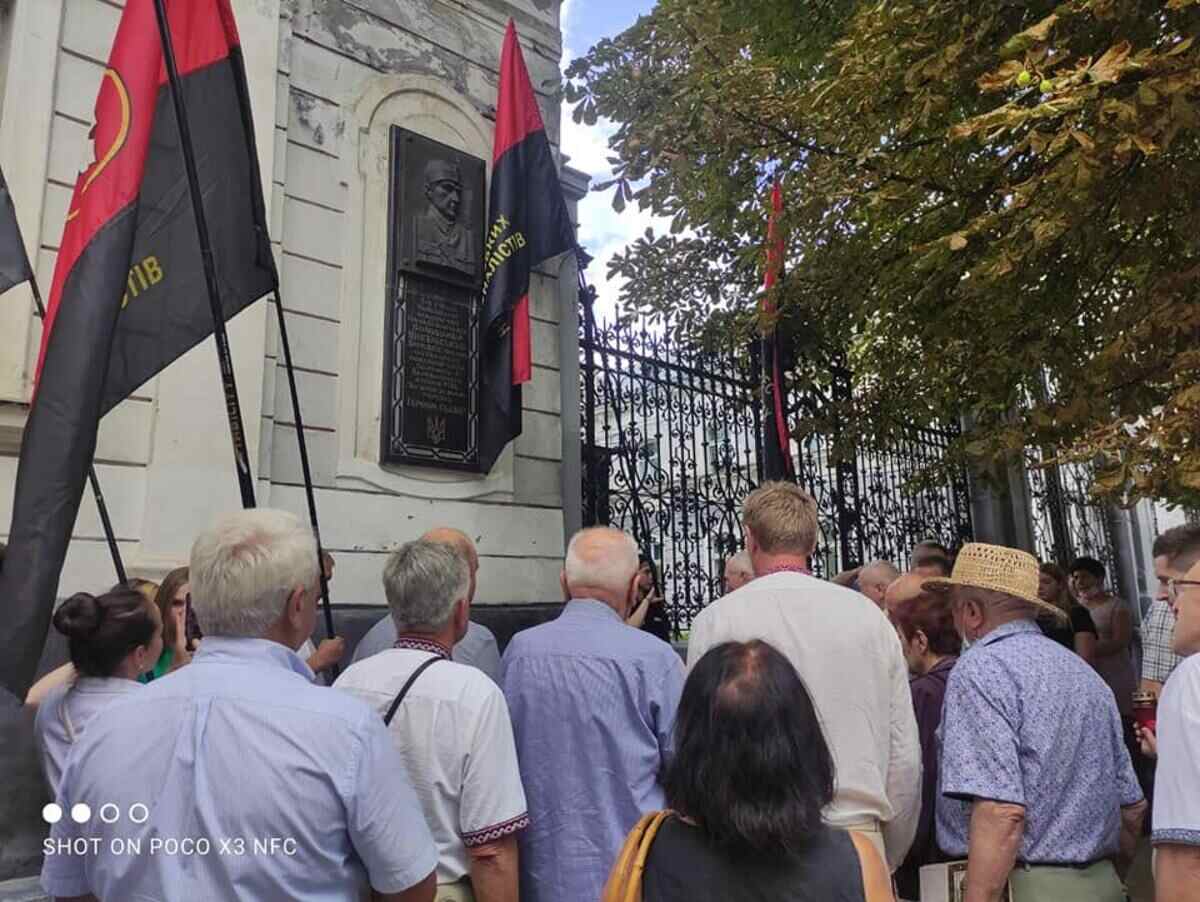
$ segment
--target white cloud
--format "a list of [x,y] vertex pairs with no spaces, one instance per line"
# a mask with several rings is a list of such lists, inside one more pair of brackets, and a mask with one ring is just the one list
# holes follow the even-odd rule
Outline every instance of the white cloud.
[[[611,208],[612,190],[598,193],[590,192],[579,204],[579,242],[594,259],[588,271],[589,281],[598,289],[597,316],[608,318],[614,315],[622,280],[607,281],[608,262],[652,226],[664,231],[669,225],[670,219],[656,217],[639,210],[633,202],[619,214]],[[603,118],[594,127],[575,123],[571,116],[571,106],[564,101],[561,110],[561,150],[569,160],[570,167],[589,174],[593,185],[609,179],[614,175],[607,158],[612,154],[607,142],[617,127]],[[590,39],[574,33],[572,19],[577,0],[564,0],[559,14],[563,37],[563,70],[578,53],[569,44],[578,40],[585,49],[601,36]]]
[[[579,203],[579,241],[594,259],[588,274],[598,293],[597,314],[608,318],[614,313],[621,285],[621,280],[607,281],[608,261],[652,226],[661,231],[669,226],[670,219],[652,216],[648,211],[638,210],[636,203],[630,203],[620,214],[611,208],[612,190],[590,193]],[[595,185],[612,177],[612,168],[607,159],[611,154],[607,141],[617,128],[612,123],[601,119],[594,127],[574,122],[571,117],[571,108],[565,101],[562,108],[562,125],[561,146],[572,167],[588,174]]]
[[572,14],[574,10],[575,0],[563,0],[560,9],[560,30],[564,38],[564,57],[570,59],[570,54],[566,47],[566,36],[571,33],[572,19]]

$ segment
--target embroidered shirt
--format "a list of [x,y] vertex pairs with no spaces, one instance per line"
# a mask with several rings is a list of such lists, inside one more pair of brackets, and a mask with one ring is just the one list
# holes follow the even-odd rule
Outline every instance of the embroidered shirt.
[[1185,657],[1167,682],[1162,694],[1157,714],[1158,762],[1155,780],[1152,841],[1157,844],[1162,843],[1200,846],[1200,747],[1200,655]]
[[[484,672],[498,685],[500,680],[500,655],[497,641],[490,629],[473,621],[468,624],[467,634],[453,648],[451,657],[455,662],[475,667]],[[388,614],[371,627],[356,646],[352,663],[356,663],[393,646],[398,636],[393,618]]]
[[523,902],[578,902],[597,899],[625,837],[643,813],[666,807],[658,776],[671,755],[671,733],[684,678],[683,665],[677,653],[662,640],[630,626],[609,606],[597,600],[572,600],[557,619],[516,634],[503,657],[503,685],[512,713],[522,776],[528,796],[532,825],[521,837],[521,894]]
[[1025,828],[1017,860],[1034,864],[1086,864],[1114,855],[1118,849],[1121,807],[1141,802],[1142,794],[1123,740],[1123,727],[1112,692],[1101,677],[1079,657],[1043,635],[1034,620],[1017,620],[1000,626],[971,646],[950,673],[944,704],[941,732],[940,793],[936,810],[938,844],[951,858],[967,855],[971,805],[977,798],[1024,806]]
[[1163,684],[1184,658],[1173,652],[1173,637],[1175,625],[1175,617],[1168,600],[1156,599],[1152,603],[1142,624],[1142,636],[1143,656],[1141,678]]
[[[478,669],[441,659],[424,670],[412,685],[387,728],[405,764],[438,849],[437,883],[446,885],[470,876],[469,848],[516,834],[529,824],[508,708],[500,688]],[[432,657],[447,659],[448,650],[424,637],[400,636],[394,646],[350,666],[332,687],[353,694],[384,716],[413,672]]]

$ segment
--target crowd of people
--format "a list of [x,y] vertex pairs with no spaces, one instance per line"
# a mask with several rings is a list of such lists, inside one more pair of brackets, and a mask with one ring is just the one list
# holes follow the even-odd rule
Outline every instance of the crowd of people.
[[[470,619],[481,563],[471,539],[455,529],[436,529],[390,553],[380,579],[389,612],[358,644],[349,667],[327,687],[314,676],[347,653],[340,638],[311,647],[321,581],[333,578],[333,559],[320,561],[312,532],[291,514],[264,509],[231,513],[197,538],[188,565],[159,585],[130,584],[66,599],[53,615],[72,661],[30,691],[47,777],[60,810],[45,849],[43,888],[59,899],[357,900],[364,890],[383,900],[514,902],[963,899],[972,902],[1119,902],[1152,797],[1157,902],[1200,900],[1200,526],[1164,532],[1153,547],[1159,590],[1141,631],[1142,673],[1137,683],[1130,608],[1106,589],[1103,565],[1083,557],[1062,570],[1015,549],[972,542],[956,552],[929,541],[914,548],[907,574],[883,560],[823,581],[809,571],[818,529],[815,501],[794,484],[766,483],[743,503],[745,551],[725,563],[726,594],[695,617],[684,660],[669,643],[658,573],[627,534],[605,527],[581,530],[568,544],[560,581],[566,606],[555,619],[517,633],[501,654],[494,635]],[[1161,694],[1156,719],[1143,714]],[[98,817],[73,817],[81,804]]]

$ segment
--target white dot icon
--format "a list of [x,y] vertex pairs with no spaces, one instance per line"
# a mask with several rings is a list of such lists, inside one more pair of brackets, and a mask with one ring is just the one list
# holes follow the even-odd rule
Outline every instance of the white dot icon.
[[71,816],[74,821],[79,824],[83,824],[90,820],[92,812],[89,806],[84,803],[76,803],[71,810]]
[[55,803],[49,803],[42,808],[42,816],[44,821],[50,824],[54,824],[61,820],[63,813],[62,807]]

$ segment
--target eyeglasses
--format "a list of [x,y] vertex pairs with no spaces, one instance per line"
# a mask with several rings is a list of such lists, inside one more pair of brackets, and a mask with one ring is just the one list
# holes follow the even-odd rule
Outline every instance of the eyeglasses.
[[1183,590],[1181,587],[1188,586],[1200,586],[1200,580],[1174,579],[1167,580],[1168,596],[1171,602],[1178,602],[1180,596]]

